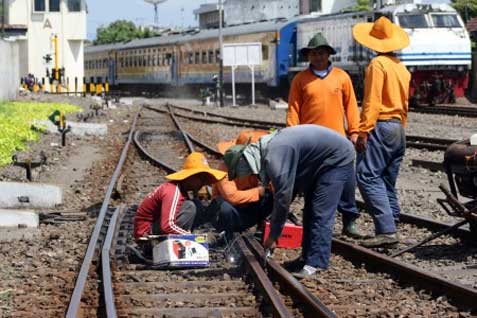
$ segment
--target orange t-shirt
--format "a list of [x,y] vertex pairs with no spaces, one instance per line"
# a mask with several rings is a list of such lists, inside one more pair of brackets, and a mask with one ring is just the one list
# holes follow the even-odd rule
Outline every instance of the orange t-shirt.
[[314,124],[323,126],[334,130],[344,136],[359,132],[359,112],[356,99],[351,80],[347,73],[339,68],[333,67],[328,75],[323,78],[317,76],[309,69],[302,71],[296,75],[292,82],[289,94],[289,106],[287,114],[287,126],[293,126],[301,124]]

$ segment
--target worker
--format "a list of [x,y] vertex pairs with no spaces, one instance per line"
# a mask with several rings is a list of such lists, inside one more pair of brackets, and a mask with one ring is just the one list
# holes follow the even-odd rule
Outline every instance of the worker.
[[373,23],[359,23],[353,27],[353,36],[357,42],[372,50],[377,52],[377,56],[371,60],[365,72],[364,93],[360,123],[360,131],[356,146],[358,152],[357,167],[357,176],[358,186],[368,209],[373,218],[376,236],[362,243],[367,247],[376,247],[397,244],[398,240],[396,225],[400,215],[400,208],[395,186],[400,166],[404,156],[406,147],[404,127],[407,121],[409,90],[411,75],[394,52],[406,48],[409,44],[409,37],[405,31],[385,17],[381,17]]
[[[218,210],[216,224],[216,228],[220,231],[225,231],[227,240],[231,238],[234,232],[241,232],[255,225],[259,225],[271,213],[272,207],[272,194],[267,185],[261,185],[256,175],[240,177],[230,181],[227,176],[213,185],[213,190],[212,195]],[[238,145],[242,145],[248,142],[255,143],[262,137],[270,132],[263,130],[242,130],[236,139],[219,143],[217,147],[223,155],[231,146]],[[227,172],[227,166],[222,162],[218,169]]]
[[[321,33],[317,33],[309,42],[307,47],[301,49],[301,55],[309,60],[309,67],[296,75],[293,80],[289,94],[289,105],[286,122],[288,127],[303,124],[314,124],[323,126],[334,130],[343,136],[349,138],[354,145],[358,137],[359,127],[359,112],[353,86],[349,75],[341,69],[332,65],[328,58],[336,53],[335,49],[329,45],[326,39]],[[354,172],[353,177],[349,179],[344,188],[338,209],[342,216],[343,225],[342,234],[354,238],[363,238],[356,225],[356,221],[360,214],[356,206],[355,196],[356,180]]]
[[354,148],[351,142],[335,131],[325,127],[307,124],[286,128],[272,134],[261,137],[257,143],[246,145],[237,145],[227,150],[224,156],[224,161],[228,169],[228,176],[231,181],[240,176],[258,175],[263,185],[271,183],[274,192],[273,197],[273,206],[270,222],[270,233],[264,244],[265,249],[273,249],[276,241],[280,236],[287,219],[288,213],[292,199],[297,193],[303,193],[305,198],[303,228],[304,233],[303,250],[304,267],[298,272],[294,273],[296,277],[301,278],[313,276],[317,272],[328,268],[331,249],[332,234],[336,210],[346,181],[352,176],[355,154]]
[[187,191],[192,191],[196,192],[205,185],[210,185],[224,178],[226,173],[222,171],[210,168],[206,159],[203,154],[197,152],[193,152],[185,159],[182,170],[166,176],[169,181],[162,184],[147,195],[138,208],[134,220],[134,234],[136,241],[151,234],[186,234],[191,233],[198,209],[197,200],[192,200],[188,198]]

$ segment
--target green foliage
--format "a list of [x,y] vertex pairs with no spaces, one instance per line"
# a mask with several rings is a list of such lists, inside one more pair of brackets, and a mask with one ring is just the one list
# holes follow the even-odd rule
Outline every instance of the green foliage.
[[146,38],[151,37],[155,35],[154,31],[147,28],[143,30],[137,27],[133,22],[124,20],[118,20],[105,27],[99,27],[97,30],[97,37],[94,41],[94,45],[106,44],[113,43],[129,41],[133,39],[140,38]]
[[59,110],[68,113],[76,112],[81,110],[79,107],[66,104],[56,104],[29,102],[8,102],[4,103],[0,103],[0,166],[11,163],[11,157],[15,152],[27,149],[26,143],[30,141],[35,141],[39,139],[38,131],[32,129],[32,123],[36,120],[46,120],[49,114],[55,110]]
[[346,12],[353,12],[366,11],[370,11],[372,7],[371,2],[371,0],[358,0],[356,4],[356,5],[345,8],[341,11]]
[[452,0],[451,6],[458,11],[461,16],[464,20],[466,23],[471,18],[477,16],[477,0]]

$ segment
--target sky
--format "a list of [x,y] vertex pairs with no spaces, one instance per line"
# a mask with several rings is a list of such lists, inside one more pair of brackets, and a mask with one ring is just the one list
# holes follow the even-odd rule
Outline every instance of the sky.
[[[107,25],[115,20],[122,19],[133,21],[137,25],[152,25],[154,21],[154,10],[152,5],[147,3],[142,0],[88,0],[87,35],[90,40],[96,38],[96,29],[102,25]],[[158,5],[159,17],[159,25],[169,27],[174,26],[183,27],[199,25],[194,16],[193,11],[199,7],[202,3],[217,3],[217,0],[168,0]]]

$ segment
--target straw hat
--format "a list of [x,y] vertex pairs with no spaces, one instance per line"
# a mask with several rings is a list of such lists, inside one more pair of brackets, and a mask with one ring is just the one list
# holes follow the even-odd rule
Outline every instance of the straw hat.
[[301,49],[300,51],[302,55],[306,57],[311,50],[316,49],[323,47],[328,49],[330,55],[332,55],[336,54],[336,52],[333,47],[331,47],[328,43],[326,39],[322,34],[323,33],[317,33],[312,37],[308,43],[308,46]]
[[209,183],[213,183],[220,180],[226,176],[226,172],[210,168],[210,167],[204,155],[198,152],[192,152],[185,160],[183,165],[183,169],[175,173],[166,176],[167,179],[177,181],[181,181],[191,176],[201,173],[207,173],[211,178]]
[[400,27],[393,23],[388,19],[386,17],[382,16],[373,23],[358,23],[353,28],[353,36],[355,40],[364,46],[380,53],[384,53],[391,52],[402,49],[408,46],[410,42],[408,34]]
[[226,150],[230,148],[235,145],[241,145],[246,144],[250,139],[250,143],[254,143],[258,141],[259,138],[267,134],[269,134],[269,132],[265,130],[242,130],[238,136],[235,140],[225,141],[223,141],[217,144],[217,147],[220,153],[225,154]]

